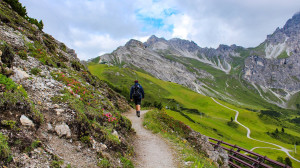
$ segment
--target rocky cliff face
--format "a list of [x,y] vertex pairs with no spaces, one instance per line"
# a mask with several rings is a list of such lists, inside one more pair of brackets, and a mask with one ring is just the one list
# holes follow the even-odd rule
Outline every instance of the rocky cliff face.
[[272,35],[268,35],[266,40],[258,48],[254,53],[254,56],[248,57],[245,61],[244,73],[243,78],[252,83],[263,87],[264,92],[271,91],[282,101],[277,104],[283,107],[285,106],[285,101],[289,100],[292,96],[300,91],[300,50],[299,46],[300,42],[300,13],[296,13],[291,19],[289,19],[286,23],[282,29],[277,28],[276,30]]
[[[128,110],[129,106],[124,98],[109,88],[106,84],[90,74],[90,73],[79,61],[74,50],[70,49],[49,35],[41,31],[13,11],[9,5],[0,0],[0,121],[0,166],[17,167],[58,167],[62,166],[87,167],[93,167],[109,164],[113,167],[121,167],[123,163],[119,161],[129,150],[128,136],[131,131],[131,122],[120,115],[120,111]],[[120,154],[115,155],[116,151]]]
[[231,67],[230,62],[232,61],[232,57],[240,57],[239,53],[235,52],[236,46],[230,46],[220,45],[219,49],[205,48],[200,48],[197,44],[192,41],[177,39],[166,40],[162,38],[158,38],[155,36],[151,36],[145,43],[135,40],[131,40],[124,46],[120,47],[112,53],[101,56],[99,62],[107,62],[124,67],[134,66],[144,70],[149,73],[158,78],[166,81],[170,81],[176,83],[186,86],[200,93],[205,94],[209,92],[205,87],[207,86],[198,79],[213,79],[214,76],[201,68],[193,67],[192,63],[187,62],[181,59],[190,59],[188,60],[208,64],[213,67],[226,73],[230,73]]

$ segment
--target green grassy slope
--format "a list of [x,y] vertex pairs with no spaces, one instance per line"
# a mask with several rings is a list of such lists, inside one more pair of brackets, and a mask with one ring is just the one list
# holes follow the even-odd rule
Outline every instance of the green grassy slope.
[[[251,149],[255,147],[274,147],[274,146],[251,140],[246,137],[246,129],[240,126],[238,128],[234,128],[226,124],[231,118],[235,116],[235,112],[216,104],[211,98],[201,95],[180,85],[160,80],[146,74],[128,69],[124,69],[116,67],[104,65],[92,65],[88,67],[90,71],[101,79],[106,81],[115,87],[121,90],[122,93],[128,94],[129,89],[135,79],[138,79],[144,88],[146,93],[145,101],[150,102],[158,101],[163,103],[164,106],[172,106],[176,108],[178,103],[181,108],[195,109],[204,114],[194,113],[186,111],[182,113],[174,111],[168,110],[167,113],[177,119],[180,120],[189,125],[195,130],[208,136],[223,140],[229,143],[236,144],[247,149]],[[259,118],[259,113],[246,110],[232,105],[222,101],[218,100],[221,103],[231,108],[239,111],[240,115],[238,119],[241,123],[250,128],[252,132],[251,137],[261,140],[275,143],[291,150],[292,145],[284,143],[270,137],[266,132],[271,132],[278,128],[285,127],[286,132],[294,135],[300,137],[300,131],[298,127],[284,120],[280,121],[267,117],[263,118]],[[285,154],[276,150],[269,150],[265,151],[258,149],[261,154],[276,160],[278,156],[286,157]],[[300,154],[294,156],[300,160]],[[262,106],[257,106],[256,109],[262,109]],[[239,81],[233,80],[235,82]]]

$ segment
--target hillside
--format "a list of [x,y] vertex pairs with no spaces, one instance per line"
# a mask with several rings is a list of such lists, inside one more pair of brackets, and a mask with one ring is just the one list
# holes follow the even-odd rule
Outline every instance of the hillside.
[[[98,167],[121,167],[132,164],[130,160],[133,151],[129,143],[132,130],[130,121],[121,115],[121,112],[127,111],[129,107],[125,98],[114,91],[105,83],[94,76],[80,63],[74,51],[44,32],[35,24],[30,23],[25,8],[15,8],[0,0],[0,112],[0,167]],[[25,9],[25,16],[18,15],[19,9]]]

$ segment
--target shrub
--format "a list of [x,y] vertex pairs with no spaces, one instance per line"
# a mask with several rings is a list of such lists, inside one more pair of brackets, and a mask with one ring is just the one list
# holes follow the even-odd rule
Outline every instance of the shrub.
[[238,128],[239,125],[235,122],[234,121],[231,121],[227,122],[227,125],[234,128]]
[[17,129],[16,122],[17,121],[9,120],[2,120],[0,124],[5,127],[9,128],[10,129],[14,129],[12,130]]
[[29,152],[35,149],[36,148],[41,146],[41,141],[37,140],[36,140],[32,142],[31,145],[25,148],[25,152]]
[[64,161],[60,159],[59,158],[58,156],[54,155],[53,156],[53,161],[51,163],[50,167],[53,168],[61,168],[62,164],[63,166]]
[[40,74],[41,70],[41,69],[34,67],[36,68],[32,68],[30,72],[32,72],[30,73],[36,75]]
[[91,145],[91,137],[89,136],[82,136],[81,138],[80,136],[80,141],[86,144]]
[[26,60],[28,59],[27,52],[26,50],[20,50],[20,51],[16,53],[16,54],[20,56],[21,59]]
[[292,167],[292,163],[289,157],[286,157],[285,159],[285,163],[291,167]]
[[3,160],[7,158],[10,154],[10,149],[7,142],[7,137],[0,132],[0,160]]
[[111,167],[109,160],[105,158],[104,158],[99,162],[98,162],[97,166],[101,167],[102,168],[107,168]]
[[127,157],[121,157],[120,159],[122,163],[124,168],[134,168],[134,166],[131,160],[126,158]]

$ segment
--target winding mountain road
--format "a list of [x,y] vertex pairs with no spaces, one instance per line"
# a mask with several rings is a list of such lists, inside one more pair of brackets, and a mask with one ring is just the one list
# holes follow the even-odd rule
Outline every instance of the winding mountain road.
[[[298,162],[300,162],[300,160],[297,159],[290,155],[290,153],[288,153],[292,150],[289,150],[279,145],[272,143],[256,139],[252,138],[251,138],[250,133],[251,135],[251,130],[249,128],[242,124],[238,121],[239,111],[232,109],[220,103],[213,98],[211,96],[211,98],[213,101],[221,106],[222,106],[228,109],[236,112],[235,118],[234,121],[243,127],[247,130],[247,138],[248,138],[252,140],[268,144],[278,147],[278,148],[280,148],[275,150],[279,150],[284,152],[292,159]],[[264,148],[262,147],[255,147],[258,148]],[[271,149],[275,149],[273,148],[268,148]],[[256,148],[251,149],[253,150]]]

